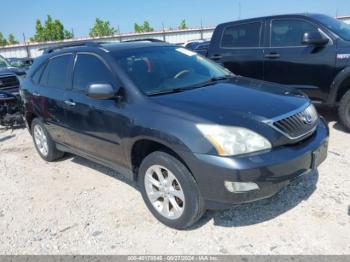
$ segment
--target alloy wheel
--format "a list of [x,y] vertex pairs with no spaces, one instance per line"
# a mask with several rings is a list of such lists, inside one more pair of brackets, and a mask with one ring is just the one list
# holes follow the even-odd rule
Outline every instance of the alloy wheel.
[[38,149],[43,156],[47,156],[48,154],[48,144],[46,135],[43,129],[40,125],[35,125],[33,132],[34,136],[34,140]]
[[163,216],[168,219],[174,220],[179,218],[183,214],[185,206],[185,198],[183,190],[180,183],[173,173],[168,169],[162,166],[158,165],[153,165],[147,169],[145,176],[144,182],[147,195],[154,208]]

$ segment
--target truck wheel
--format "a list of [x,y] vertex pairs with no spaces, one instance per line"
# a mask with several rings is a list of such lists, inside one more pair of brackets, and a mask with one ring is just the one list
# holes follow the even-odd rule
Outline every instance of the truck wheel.
[[345,93],[345,94],[342,98],[339,105],[338,111],[339,117],[341,122],[348,131],[350,131],[350,90]]
[[51,138],[45,128],[42,122],[42,121],[37,118],[35,118],[32,122],[31,127],[32,135],[34,144],[37,151],[41,157],[42,158],[46,161],[51,162],[63,157],[64,153],[60,151],[57,150],[56,147],[55,143]]
[[143,160],[139,170],[138,182],[144,200],[148,208],[157,219],[164,224],[172,228],[179,229],[185,229],[192,225],[201,218],[205,211],[204,202],[200,194],[197,184],[189,171],[179,160],[167,153],[158,151],[150,154]]

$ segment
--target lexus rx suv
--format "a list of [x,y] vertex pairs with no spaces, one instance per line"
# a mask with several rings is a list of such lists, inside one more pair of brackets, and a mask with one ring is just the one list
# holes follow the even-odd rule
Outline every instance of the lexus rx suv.
[[168,226],[179,229],[187,228],[197,221],[207,209],[220,209],[272,196],[299,176],[312,174],[326,158],[329,132],[327,126],[308,99],[299,93],[283,88],[279,85],[236,76],[217,64],[185,48],[164,43],[153,43],[145,41],[113,44],[88,43],[77,46],[52,48],[35,61],[22,85],[21,94],[25,108],[25,120],[39,154],[45,161],[53,161],[62,157],[65,152],[76,154],[116,170],[137,182],[147,207],[157,219]]

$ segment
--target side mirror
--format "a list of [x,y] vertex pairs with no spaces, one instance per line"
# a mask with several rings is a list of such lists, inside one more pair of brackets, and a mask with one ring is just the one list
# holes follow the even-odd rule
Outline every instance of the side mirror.
[[116,97],[118,92],[119,92],[119,88],[117,89],[113,88],[111,84],[103,83],[95,83],[88,86],[88,88],[87,95],[91,98],[101,100],[105,100],[112,99]]
[[321,33],[317,32],[306,32],[303,37],[302,43],[307,45],[322,46],[326,45],[329,41],[329,39],[323,36],[322,35]]

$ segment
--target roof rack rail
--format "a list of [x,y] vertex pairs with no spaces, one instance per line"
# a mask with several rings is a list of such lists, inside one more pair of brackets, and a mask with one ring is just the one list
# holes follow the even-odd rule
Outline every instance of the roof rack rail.
[[142,39],[126,40],[122,42],[144,42],[142,41],[151,42],[161,42],[165,43],[165,41],[157,39],[151,38],[142,38]]
[[66,48],[75,47],[84,46],[88,46],[95,47],[100,46],[100,43],[96,42],[89,41],[87,42],[80,42],[72,44],[60,45],[55,46],[41,49],[39,50],[44,50],[43,54],[48,54],[53,52],[59,50]]

